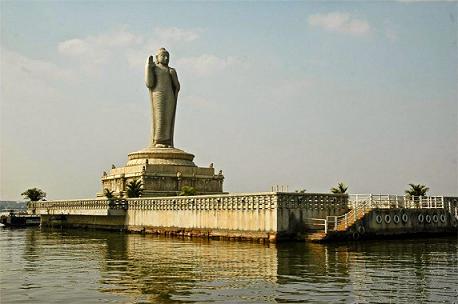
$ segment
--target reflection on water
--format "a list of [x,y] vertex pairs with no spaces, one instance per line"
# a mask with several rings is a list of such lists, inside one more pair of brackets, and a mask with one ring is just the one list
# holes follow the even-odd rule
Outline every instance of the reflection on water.
[[329,245],[301,243],[261,244],[242,242],[213,241],[194,239],[167,238],[110,232],[66,230],[51,231],[34,229],[0,229],[0,246],[1,250],[0,269],[0,303],[54,303],[58,302],[79,303],[109,302],[114,303],[170,303],[183,302],[256,303],[265,302],[295,303],[366,302],[381,303],[407,302],[416,303],[456,302],[458,296],[458,237],[430,239],[379,241],[361,243]]

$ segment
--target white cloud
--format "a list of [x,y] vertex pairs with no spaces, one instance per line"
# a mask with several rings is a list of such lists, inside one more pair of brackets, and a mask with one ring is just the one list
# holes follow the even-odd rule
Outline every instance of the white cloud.
[[158,27],[153,30],[156,36],[160,41],[169,42],[175,42],[179,41],[190,42],[198,39],[202,30],[198,29],[183,29],[175,27],[165,28]]
[[371,30],[369,23],[365,20],[355,18],[348,13],[336,12],[332,12],[327,14],[316,14],[309,16],[308,21],[309,25],[316,27],[320,27],[328,31],[349,34],[357,36],[363,36],[369,34]]
[[214,55],[208,54],[204,54],[196,57],[190,57],[182,58],[177,60],[177,65],[184,70],[186,70],[191,74],[198,76],[207,76],[214,73],[219,72],[231,66],[238,64],[240,61],[238,58],[230,56],[223,58],[218,57]]
[[152,34],[148,36],[135,34],[127,30],[127,26],[123,26],[118,30],[93,36],[88,36],[84,38],[78,37],[64,41],[58,44],[58,50],[61,55],[80,60],[89,70],[95,64],[105,64],[113,61],[113,56],[118,56],[116,62],[126,61],[131,68],[138,68],[144,64],[146,54],[150,54],[161,47],[179,46],[199,39],[202,30],[198,29],[186,29],[174,27],[166,28],[157,27],[152,30]]
[[58,44],[58,50],[60,54],[79,59],[91,65],[96,64],[103,64],[108,62],[112,54],[118,50],[123,50],[142,45],[144,40],[142,36],[134,34],[128,31],[126,27],[122,27],[121,29],[115,31],[94,36],[89,36],[85,38],[75,38],[64,41]]
[[63,54],[65,54],[73,56],[80,56],[86,54],[90,51],[90,48],[87,42],[83,40],[79,39],[72,39],[59,43],[58,47],[58,51]]

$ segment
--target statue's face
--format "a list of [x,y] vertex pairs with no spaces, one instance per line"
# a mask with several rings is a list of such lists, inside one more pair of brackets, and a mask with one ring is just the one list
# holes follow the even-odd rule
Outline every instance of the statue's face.
[[169,61],[169,54],[165,52],[162,52],[157,55],[157,62],[164,65],[168,65]]

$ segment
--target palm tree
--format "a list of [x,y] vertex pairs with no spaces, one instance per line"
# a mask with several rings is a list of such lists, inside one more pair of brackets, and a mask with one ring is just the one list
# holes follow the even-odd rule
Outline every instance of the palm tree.
[[348,185],[347,187],[343,182],[339,182],[337,186],[338,187],[333,187],[329,190],[333,193],[336,194],[345,194],[348,189]]
[[425,197],[427,192],[429,191],[429,188],[425,185],[417,184],[415,184],[409,183],[410,189],[406,190],[405,191],[407,197],[409,198],[413,196],[421,196]]
[[127,197],[132,198],[136,198],[141,196],[143,191],[143,185],[141,180],[137,179],[138,180],[133,180],[127,184]]
[[104,191],[104,195],[108,200],[112,200],[114,197],[114,190],[110,190],[107,188],[105,188]]
[[297,193],[306,193],[307,190],[304,188],[302,189],[294,191]]
[[28,189],[24,192],[20,194],[31,201],[38,201],[43,199],[46,197],[46,193],[42,190],[37,188],[30,188],[32,189]]
[[197,191],[194,187],[190,186],[183,186],[180,193],[178,194],[181,196],[191,196],[196,195]]

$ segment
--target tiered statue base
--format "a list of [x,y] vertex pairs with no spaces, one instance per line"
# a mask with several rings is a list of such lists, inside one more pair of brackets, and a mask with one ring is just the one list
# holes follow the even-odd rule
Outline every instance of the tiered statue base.
[[[174,196],[179,194],[184,186],[189,186],[195,188],[198,194],[216,194],[223,193],[223,183],[224,177],[221,172],[217,174],[212,166],[205,168],[196,166],[193,161],[194,155],[185,152],[175,148],[149,148],[139,151],[130,153],[128,157],[128,161],[125,167],[113,168],[102,176],[102,189],[108,189],[114,191],[115,196],[121,196],[126,197],[126,190],[127,184],[133,180],[141,180],[143,185],[143,192],[142,197],[165,196]],[[98,196],[103,196],[103,193],[99,193]]]

